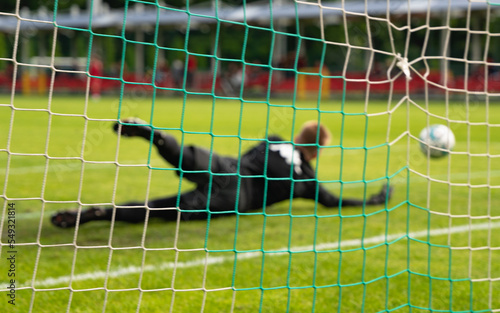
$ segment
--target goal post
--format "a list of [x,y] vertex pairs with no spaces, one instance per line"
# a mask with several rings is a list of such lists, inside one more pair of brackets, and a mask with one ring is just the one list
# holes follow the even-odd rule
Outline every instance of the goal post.
[[[105,0],[43,2],[48,6],[39,8],[37,2],[16,0],[0,6],[0,312],[378,312],[500,312],[500,143],[500,2],[495,0],[463,0],[421,1],[414,0],[256,1],[176,1],[128,0],[123,4]],[[127,117],[139,117],[145,125],[174,136],[181,148],[200,145],[210,165],[217,155],[240,160],[247,151],[260,144],[276,150],[275,134],[290,150],[278,152],[290,165],[291,177],[275,177],[266,171],[252,176],[241,168],[249,165],[237,160],[227,173],[212,169],[190,170],[166,163],[154,147],[159,138],[129,138],[118,133],[132,122]],[[197,187],[189,178],[199,175],[211,179],[205,191],[217,198],[247,178],[264,182],[264,199],[272,198],[273,186],[290,183],[289,199],[249,212],[213,211],[210,207],[166,221],[154,216],[159,211],[176,212],[180,195]],[[311,145],[321,153],[310,164],[317,177],[306,182],[321,187],[341,200],[366,199],[362,206],[326,208],[317,186],[309,199],[294,198],[303,181],[292,174],[302,159],[294,139],[303,124],[313,119],[331,131],[331,142]],[[50,218],[57,212],[73,209],[80,220],[88,208],[112,208],[112,217],[65,229],[54,227]],[[435,124],[445,125],[454,135],[454,147],[446,139],[434,154],[425,145],[439,143],[440,135],[421,131]],[[119,221],[117,209],[136,210],[146,206],[145,220],[134,224]],[[176,205],[150,208],[149,201],[168,196],[178,197]],[[387,202],[371,206],[369,199],[383,190],[391,193]],[[254,201],[239,194],[236,201]]]

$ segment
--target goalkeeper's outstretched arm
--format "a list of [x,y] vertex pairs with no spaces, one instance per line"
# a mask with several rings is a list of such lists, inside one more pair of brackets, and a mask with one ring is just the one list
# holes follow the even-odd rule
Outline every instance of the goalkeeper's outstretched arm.
[[340,198],[334,195],[329,192],[323,187],[319,185],[319,190],[317,199],[319,203],[326,207],[330,208],[351,207],[355,206],[372,205],[378,205],[386,203],[390,198],[392,194],[393,187],[389,185],[384,185],[380,191],[376,194],[374,194],[367,199]]

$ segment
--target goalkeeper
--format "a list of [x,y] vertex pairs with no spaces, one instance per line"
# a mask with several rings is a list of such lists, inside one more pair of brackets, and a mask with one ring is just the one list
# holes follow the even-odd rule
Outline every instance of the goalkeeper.
[[160,130],[154,130],[143,121],[136,119],[128,119],[121,123],[115,123],[114,130],[120,135],[132,137],[141,137],[153,143],[162,157],[176,168],[179,176],[195,183],[197,187],[191,191],[177,195],[145,202],[134,202],[108,208],[94,207],[82,211],[79,215],[78,210],[58,212],[52,216],[51,220],[54,225],[65,228],[97,220],[113,220],[137,223],[145,220],[149,209],[149,217],[155,217],[167,220],[177,220],[179,213],[182,220],[193,220],[206,219],[209,215],[213,217],[251,211],[266,207],[278,202],[295,198],[304,198],[314,200],[328,208],[383,204],[389,200],[392,187],[384,186],[380,192],[367,199],[341,199],[330,193],[318,183],[315,173],[309,162],[318,156],[320,146],[329,145],[330,134],[326,127],[314,121],[306,122],[294,139],[294,144],[289,143],[276,136],[272,136],[251,149],[239,159],[217,155],[203,148],[195,146],[180,146],[174,137]]

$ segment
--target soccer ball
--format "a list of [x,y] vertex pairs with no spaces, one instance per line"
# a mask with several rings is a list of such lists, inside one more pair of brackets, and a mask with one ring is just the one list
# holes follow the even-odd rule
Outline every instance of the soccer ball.
[[425,128],[421,131],[419,136],[420,142],[420,147],[422,151],[426,156],[429,155],[434,158],[438,158],[442,157],[446,155],[454,148],[455,144],[455,137],[452,131],[447,126],[440,124],[436,124]]

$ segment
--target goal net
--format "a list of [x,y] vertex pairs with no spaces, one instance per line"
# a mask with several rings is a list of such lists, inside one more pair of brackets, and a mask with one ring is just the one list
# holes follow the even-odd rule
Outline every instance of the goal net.
[[[0,6],[0,198],[1,210],[0,312],[289,312],[426,311],[449,312],[500,312],[500,142],[500,1],[488,0],[224,1],[79,1],[44,1],[45,6],[19,0]],[[206,169],[192,171],[167,163],[157,152],[155,138],[132,138],[117,134],[129,124],[127,117],[141,118],[146,126],[173,136],[184,149],[194,145],[205,148],[209,160],[223,155],[239,161],[248,150],[262,144],[266,147],[264,167],[268,165],[272,135],[296,150],[281,155],[298,165],[296,135],[305,122],[314,120],[329,128],[333,138],[327,145],[309,144],[321,152],[311,163],[316,178],[310,180],[341,199],[365,199],[361,206],[328,208],[320,204],[318,189],[310,199],[293,198],[304,181],[295,177],[292,165],[289,177],[272,177],[270,168],[255,176],[246,173],[240,160],[228,174]],[[198,221],[185,214],[170,222],[154,217],[159,212],[179,212],[177,206],[151,207],[149,201],[172,195],[179,204],[196,185],[188,178],[195,174],[210,178],[203,190],[216,197],[232,186],[213,184],[225,177],[239,186],[244,179],[264,180],[262,209],[235,213],[234,207],[210,210],[210,197],[204,208],[196,212],[207,217]],[[55,213],[73,209],[78,220],[92,207],[108,208],[113,216],[68,228],[57,228],[50,220]],[[428,140],[420,135],[422,130],[437,123],[449,127],[456,140],[452,148],[432,133],[429,140],[441,144],[437,158],[424,151]],[[118,212],[132,212],[145,205],[146,218],[135,223],[120,221]],[[277,203],[266,205],[278,185],[290,186],[289,198]],[[371,206],[368,199],[382,190],[392,190],[391,198]],[[237,201],[255,201],[238,193]]]

